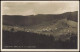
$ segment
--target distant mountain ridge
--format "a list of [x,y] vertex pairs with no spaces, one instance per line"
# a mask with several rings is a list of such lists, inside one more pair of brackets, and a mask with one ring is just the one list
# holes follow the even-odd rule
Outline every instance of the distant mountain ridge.
[[52,14],[44,14],[46,15],[42,14],[39,14],[34,16],[34,15],[27,16],[13,15],[3,15],[3,24],[8,25],[19,25],[28,26],[29,25],[30,26],[39,24],[44,23],[54,23],[58,21],[58,20],[65,19],[65,18],[69,20],[71,20],[77,22],[78,18],[78,11],[74,11],[76,12],[69,12],[61,14],[56,15]]

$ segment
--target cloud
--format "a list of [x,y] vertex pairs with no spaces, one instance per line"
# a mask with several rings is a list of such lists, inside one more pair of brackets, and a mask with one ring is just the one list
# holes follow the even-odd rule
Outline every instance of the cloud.
[[34,10],[31,9],[25,12],[23,12],[23,16],[30,15],[36,15],[36,12],[35,14]]
[[79,3],[78,1],[65,1],[67,2],[61,1],[40,1],[38,2],[39,1],[35,2],[37,1],[33,2],[28,1],[30,2],[3,2],[3,12],[4,10],[3,14],[14,15],[30,15],[34,14],[32,15],[37,14],[58,14],[66,12],[69,12],[78,11],[78,7]]
[[11,9],[8,7],[3,7],[2,12],[4,14],[9,13],[7,12]]

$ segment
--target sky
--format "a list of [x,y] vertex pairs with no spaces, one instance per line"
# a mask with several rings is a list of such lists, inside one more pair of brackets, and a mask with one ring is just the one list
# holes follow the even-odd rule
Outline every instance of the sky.
[[22,15],[26,16],[27,15],[31,15],[44,14],[59,14],[67,12],[71,12],[78,11],[79,2],[77,1],[24,1],[26,2],[21,1],[23,2],[17,1],[12,2],[14,1],[7,2],[9,1],[5,1],[3,2],[2,3],[2,15]]

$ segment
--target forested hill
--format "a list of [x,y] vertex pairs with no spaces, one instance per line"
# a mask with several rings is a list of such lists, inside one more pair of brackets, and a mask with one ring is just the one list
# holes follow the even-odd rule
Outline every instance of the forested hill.
[[14,15],[3,15],[3,24],[6,25],[29,25],[33,26],[31,25],[36,25],[44,23],[47,24],[45,23],[49,24],[47,23],[51,24],[49,23],[54,23],[58,21],[58,20],[65,19],[63,18],[77,22],[78,16],[78,11],[74,11],[76,12],[68,12],[61,14],[44,14],[32,15],[28,16]]

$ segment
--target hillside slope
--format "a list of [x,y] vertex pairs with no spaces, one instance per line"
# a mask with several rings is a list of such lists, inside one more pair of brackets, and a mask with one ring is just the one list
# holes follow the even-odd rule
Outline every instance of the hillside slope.
[[4,26],[3,24],[3,30],[10,31],[13,29],[14,29],[14,32],[20,31],[29,32],[40,34],[49,35],[47,36],[51,35],[55,37],[57,38],[55,39],[60,39],[58,38],[62,36],[62,35],[66,36],[66,34],[70,34],[68,35],[72,34],[72,33],[77,35],[77,12],[68,12],[66,13],[65,13],[57,15],[43,15],[39,14],[41,15],[31,16],[3,16],[3,22]]

